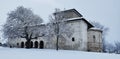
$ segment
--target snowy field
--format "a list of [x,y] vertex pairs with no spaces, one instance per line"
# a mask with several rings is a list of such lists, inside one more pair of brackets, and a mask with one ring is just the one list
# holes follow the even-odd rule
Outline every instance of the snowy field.
[[120,59],[120,54],[115,54],[101,53],[90,52],[78,51],[63,50],[57,50],[59,51],[47,49],[26,49],[22,48],[24,49],[18,48],[6,48],[0,47],[0,59]]

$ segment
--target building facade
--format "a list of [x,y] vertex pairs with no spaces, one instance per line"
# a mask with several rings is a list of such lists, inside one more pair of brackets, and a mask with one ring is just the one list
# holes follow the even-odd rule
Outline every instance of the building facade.
[[[74,9],[70,9],[70,10],[61,11],[60,13],[64,13],[64,16],[66,20],[65,22],[67,23],[65,25],[69,27],[69,30],[73,30],[70,32],[73,33],[69,36],[66,34],[64,33],[60,35],[62,36],[59,36],[58,43],[58,49],[67,50],[73,50],[88,51],[94,51],[101,52],[102,50],[102,31],[98,29],[95,29],[93,25],[91,24],[84,18],[83,17],[78,11]],[[40,37],[36,39],[32,39],[31,42],[31,48],[49,49],[56,49],[56,45],[57,39],[56,35],[46,35],[41,37]],[[9,46],[14,47],[24,48],[26,47],[25,43],[26,45],[26,39],[22,38],[18,38],[11,40],[11,39],[9,40],[8,38],[8,42]],[[37,27],[40,28],[41,28],[41,27],[45,29],[47,29],[46,25],[41,25]],[[56,15],[59,13],[54,13],[54,15]],[[67,29],[66,31],[68,31]],[[46,34],[45,32],[44,34]],[[49,36],[51,37],[48,37]]]

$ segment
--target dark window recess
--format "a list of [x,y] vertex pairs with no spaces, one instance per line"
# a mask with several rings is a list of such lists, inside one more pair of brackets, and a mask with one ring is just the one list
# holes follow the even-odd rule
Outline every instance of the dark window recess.
[[17,43],[17,46],[19,46],[19,43]]
[[35,41],[34,44],[34,48],[38,48],[38,41]]
[[24,48],[24,42],[21,42],[21,48]]
[[45,42],[41,41],[40,42],[39,48],[42,49],[44,48],[44,43]]
[[30,48],[33,48],[33,42],[31,40],[30,44]]
[[11,48],[12,48],[11,44],[10,47]]
[[95,43],[95,39],[96,39],[94,34],[93,36],[93,40]]
[[73,36],[72,41],[75,41],[75,38]]

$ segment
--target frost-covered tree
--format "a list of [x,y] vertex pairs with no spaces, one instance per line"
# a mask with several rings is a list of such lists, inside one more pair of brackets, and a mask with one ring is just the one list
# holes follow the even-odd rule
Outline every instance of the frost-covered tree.
[[116,48],[115,45],[114,45],[110,43],[106,42],[106,50],[104,50],[108,53],[114,53]]
[[98,22],[92,21],[90,21],[91,24],[95,26],[95,28],[97,28],[103,31],[102,34],[103,46],[103,52],[105,52],[106,47],[106,43],[105,38],[109,29],[110,28],[106,27]]
[[[37,34],[39,33],[34,33],[33,29],[34,30],[37,28],[32,28],[29,26],[33,26],[40,25],[43,21],[39,16],[34,14],[31,9],[27,8],[22,7],[24,6],[18,6],[20,7],[16,7],[18,8],[16,9],[13,11],[12,11],[9,13],[8,14],[7,20],[3,27],[3,31],[4,33],[3,34],[5,39],[14,40],[12,39],[19,38],[25,38],[27,41],[26,47],[29,48],[30,47],[30,43],[31,39],[35,39],[39,36]],[[33,38],[33,34],[35,34],[34,36]]]
[[[56,45],[56,49],[57,51],[60,47],[59,44],[65,44],[65,41],[60,40],[62,39],[65,40],[67,39],[63,36],[70,37],[71,36],[73,31],[71,30],[69,26],[65,25],[67,24],[66,20],[68,20],[64,17],[64,15],[65,17],[64,12],[60,11],[60,9],[56,8],[54,14],[50,16],[50,20],[49,18],[50,22],[50,26],[49,24],[50,31],[49,29],[50,33],[50,34],[55,35],[56,35],[56,40],[57,38]],[[64,47],[63,46],[63,48],[64,48]]]
[[120,42],[118,41],[116,41],[115,44],[108,43],[106,42],[107,43],[106,46],[106,52],[111,53],[113,53],[120,54]]
[[115,53],[120,54],[120,42],[115,42]]

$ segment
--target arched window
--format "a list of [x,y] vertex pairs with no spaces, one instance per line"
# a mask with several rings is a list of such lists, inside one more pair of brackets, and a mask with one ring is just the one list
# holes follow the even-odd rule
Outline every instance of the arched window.
[[34,48],[38,48],[38,41],[35,41],[34,44]]
[[21,42],[21,48],[24,48],[24,42]]
[[44,48],[44,43],[45,42],[41,41],[40,42],[39,48],[42,49]]
[[72,41],[75,41],[75,38],[73,36]]
[[31,40],[30,44],[30,48],[33,48],[33,42]]

